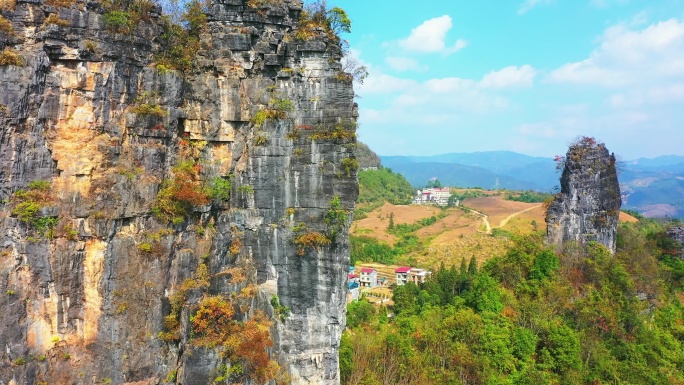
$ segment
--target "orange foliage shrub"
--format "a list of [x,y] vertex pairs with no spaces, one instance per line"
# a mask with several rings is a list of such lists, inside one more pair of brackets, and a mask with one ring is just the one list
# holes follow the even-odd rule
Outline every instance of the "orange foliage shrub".
[[238,238],[236,238],[232,240],[229,248],[229,251],[231,255],[237,255],[239,252],[242,246],[242,243],[240,239]]
[[330,244],[331,240],[327,237],[319,232],[309,232],[299,236],[294,239],[294,243],[297,247],[297,255],[303,256],[307,248],[319,248]]
[[278,364],[271,360],[268,354],[267,349],[273,346],[269,330],[271,323],[261,311],[257,312],[252,318],[242,323],[233,319],[235,312],[234,304],[221,296],[207,296],[200,302],[198,310],[192,320],[192,326],[195,337],[193,343],[199,346],[208,347],[223,347],[221,354],[229,360],[232,366],[239,365],[243,368],[240,374],[261,383],[275,378],[279,370]]
[[183,161],[173,168],[174,178],[165,181],[158,194],[152,209],[154,214],[160,219],[165,220],[172,220],[174,223],[181,222],[187,218],[192,211],[193,207],[209,204],[211,192],[203,185],[199,177],[202,167],[193,161]]

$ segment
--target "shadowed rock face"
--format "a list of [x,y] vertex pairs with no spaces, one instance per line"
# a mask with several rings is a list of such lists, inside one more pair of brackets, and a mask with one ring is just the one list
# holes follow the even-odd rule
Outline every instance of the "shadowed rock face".
[[615,164],[615,157],[609,153],[604,144],[596,143],[594,139],[585,137],[570,147],[564,160],[564,166],[561,178],[561,191],[549,205],[546,216],[548,241],[561,249],[567,242],[574,242],[581,245],[594,241],[604,245],[613,252],[615,251],[617,222],[621,203],[620,193]]
[[[154,384],[174,379],[183,384],[211,384],[225,362],[218,350],[193,346],[189,320],[202,295],[240,293],[251,284],[258,286],[240,317],[246,317],[259,309],[272,317],[273,355],[296,383],[338,384],[338,343],[345,324],[345,290],[348,255],[347,222],[339,223],[334,244],[306,248],[300,254],[293,240],[303,232],[330,233],[331,223],[326,221],[334,195],[350,216],[358,192],[354,152],[357,111],[351,82],[341,72],[339,43],[321,32],[303,42],[294,36],[302,4],[293,0],[271,9],[253,10],[242,0],[213,1],[192,71],[157,71],[152,64],[158,47],[160,13],[156,9],[129,35],[106,31],[99,4],[79,0],[67,8],[20,0],[13,11],[1,12],[13,24],[14,34],[0,38],[0,47],[11,46],[25,58],[26,66],[0,66],[0,201],[0,213],[0,383],[90,384],[98,382]],[[230,181],[230,197],[196,207],[186,220],[173,224],[155,218],[151,209],[164,180],[173,179],[174,169],[184,158],[193,160],[200,183],[207,185],[217,177]],[[18,218],[16,192],[37,179],[51,182],[35,218],[51,218],[58,223],[48,235]],[[180,339],[170,343],[159,338],[173,297],[204,263],[210,274],[208,290],[189,289],[180,316]],[[280,118],[267,120],[258,128],[252,121],[257,113],[287,99],[293,109]],[[270,302],[273,295],[292,310],[285,320],[277,320]],[[164,109],[158,116],[134,112],[142,97],[144,102]],[[55,13],[69,25],[43,25],[47,13]],[[227,272],[237,267],[247,276],[244,281],[232,280]]]

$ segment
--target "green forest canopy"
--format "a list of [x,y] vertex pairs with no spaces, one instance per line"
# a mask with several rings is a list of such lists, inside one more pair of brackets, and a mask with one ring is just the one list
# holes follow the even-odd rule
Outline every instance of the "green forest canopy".
[[397,288],[394,293],[394,307],[390,309],[374,307],[363,303],[353,304],[348,311],[348,330],[343,337],[340,352],[342,384],[639,384],[684,384],[684,308],[677,296],[680,292],[684,275],[684,263],[678,254],[681,247],[666,236],[667,224],[651,220],[619,224],[617,253],[613,256],[602,245],[590,244],[584,251],[576,247],[557,253],[546,247],[540,234],[514,238],[514,244],[504,256],[491,259],[478,270],[474,266],[442,267],[433,274],[433,279],[419,286],[411,284]]

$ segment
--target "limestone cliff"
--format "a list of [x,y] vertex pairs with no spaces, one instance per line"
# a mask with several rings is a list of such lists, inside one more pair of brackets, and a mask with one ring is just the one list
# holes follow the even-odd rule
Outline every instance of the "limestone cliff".
[[598,143],[592,138],[585,137],[571,145],[565,157],[558,157],[559,166],[562,170],[561,183],[561,191],[549,205],[546,216],[548,241],[561,249],[567,242],[575,242],[581,245],[594,241],[604,245],[613,252],[615,252],[617,223],[621,202],[614,155],[610,154],[603,143]]
[[[267,325],[274,346],[267,350],[295,383],[338,384],[338,342],[345,323],[345,286],[348,261],[348,221],[358,192],[354,152],[356,109],[351,81],[341,70],[339,41],[319,27],[300,33],[301,2],[294,0],[249,3],[244,0],[215,0],[205,11],[207,16],[191,65],[177,71],[157,64],[173,31],[164,25],[159,8],[144,1],[130,2],[129,7],[149,6],[138,20],[126,19],[124,13],[105,13],[102,3],[83,0],[3,0],[0,45],[9,61],[0,66],[0,248],[0,384],[182,383],[201,384],[238,379],[253,383],[276,377],[287,383],[286,375],[264,376],[265,362],[243,358],[269,345],[261,333]],[[203,343],[215,332],[197,325],[197,320],[219,323],[218,309],[231,316],[231,327],[251,334],[239,341],[226,333],[223,344]],[[198,309],[208,310],[206,319],[199,316]]]

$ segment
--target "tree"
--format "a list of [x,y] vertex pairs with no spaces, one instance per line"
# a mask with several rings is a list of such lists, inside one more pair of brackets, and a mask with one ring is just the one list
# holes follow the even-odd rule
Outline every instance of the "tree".
[[468,268],[467,274],[470,276],[474,276],[477,272],[477,262],[474,256],[472,256],[469,263]]
[[343,9],[338,7],[335,7],[327,11],[327,20],[329,27],[334,33],[339,35],[340,31],[341,32],[351,33],[351,21],[348,17],[347,13]]
[[342,71],[350,76],[355,81],[359,84],[363,84],[364,81],[369,75],[367,68],[359,59],[351,55],[350,51],[346,50],[341,62],[342,66]]
[[441,183],[437,178],[432,178],[434,179],[430,179],[427,184],[427,188],[442,188],[442,184]]
[[371,304],[364,300],[351,302],[347,307],[347,327],[354,328],[360,325],[367,323],[372,319],[375,314],[375,307]]

